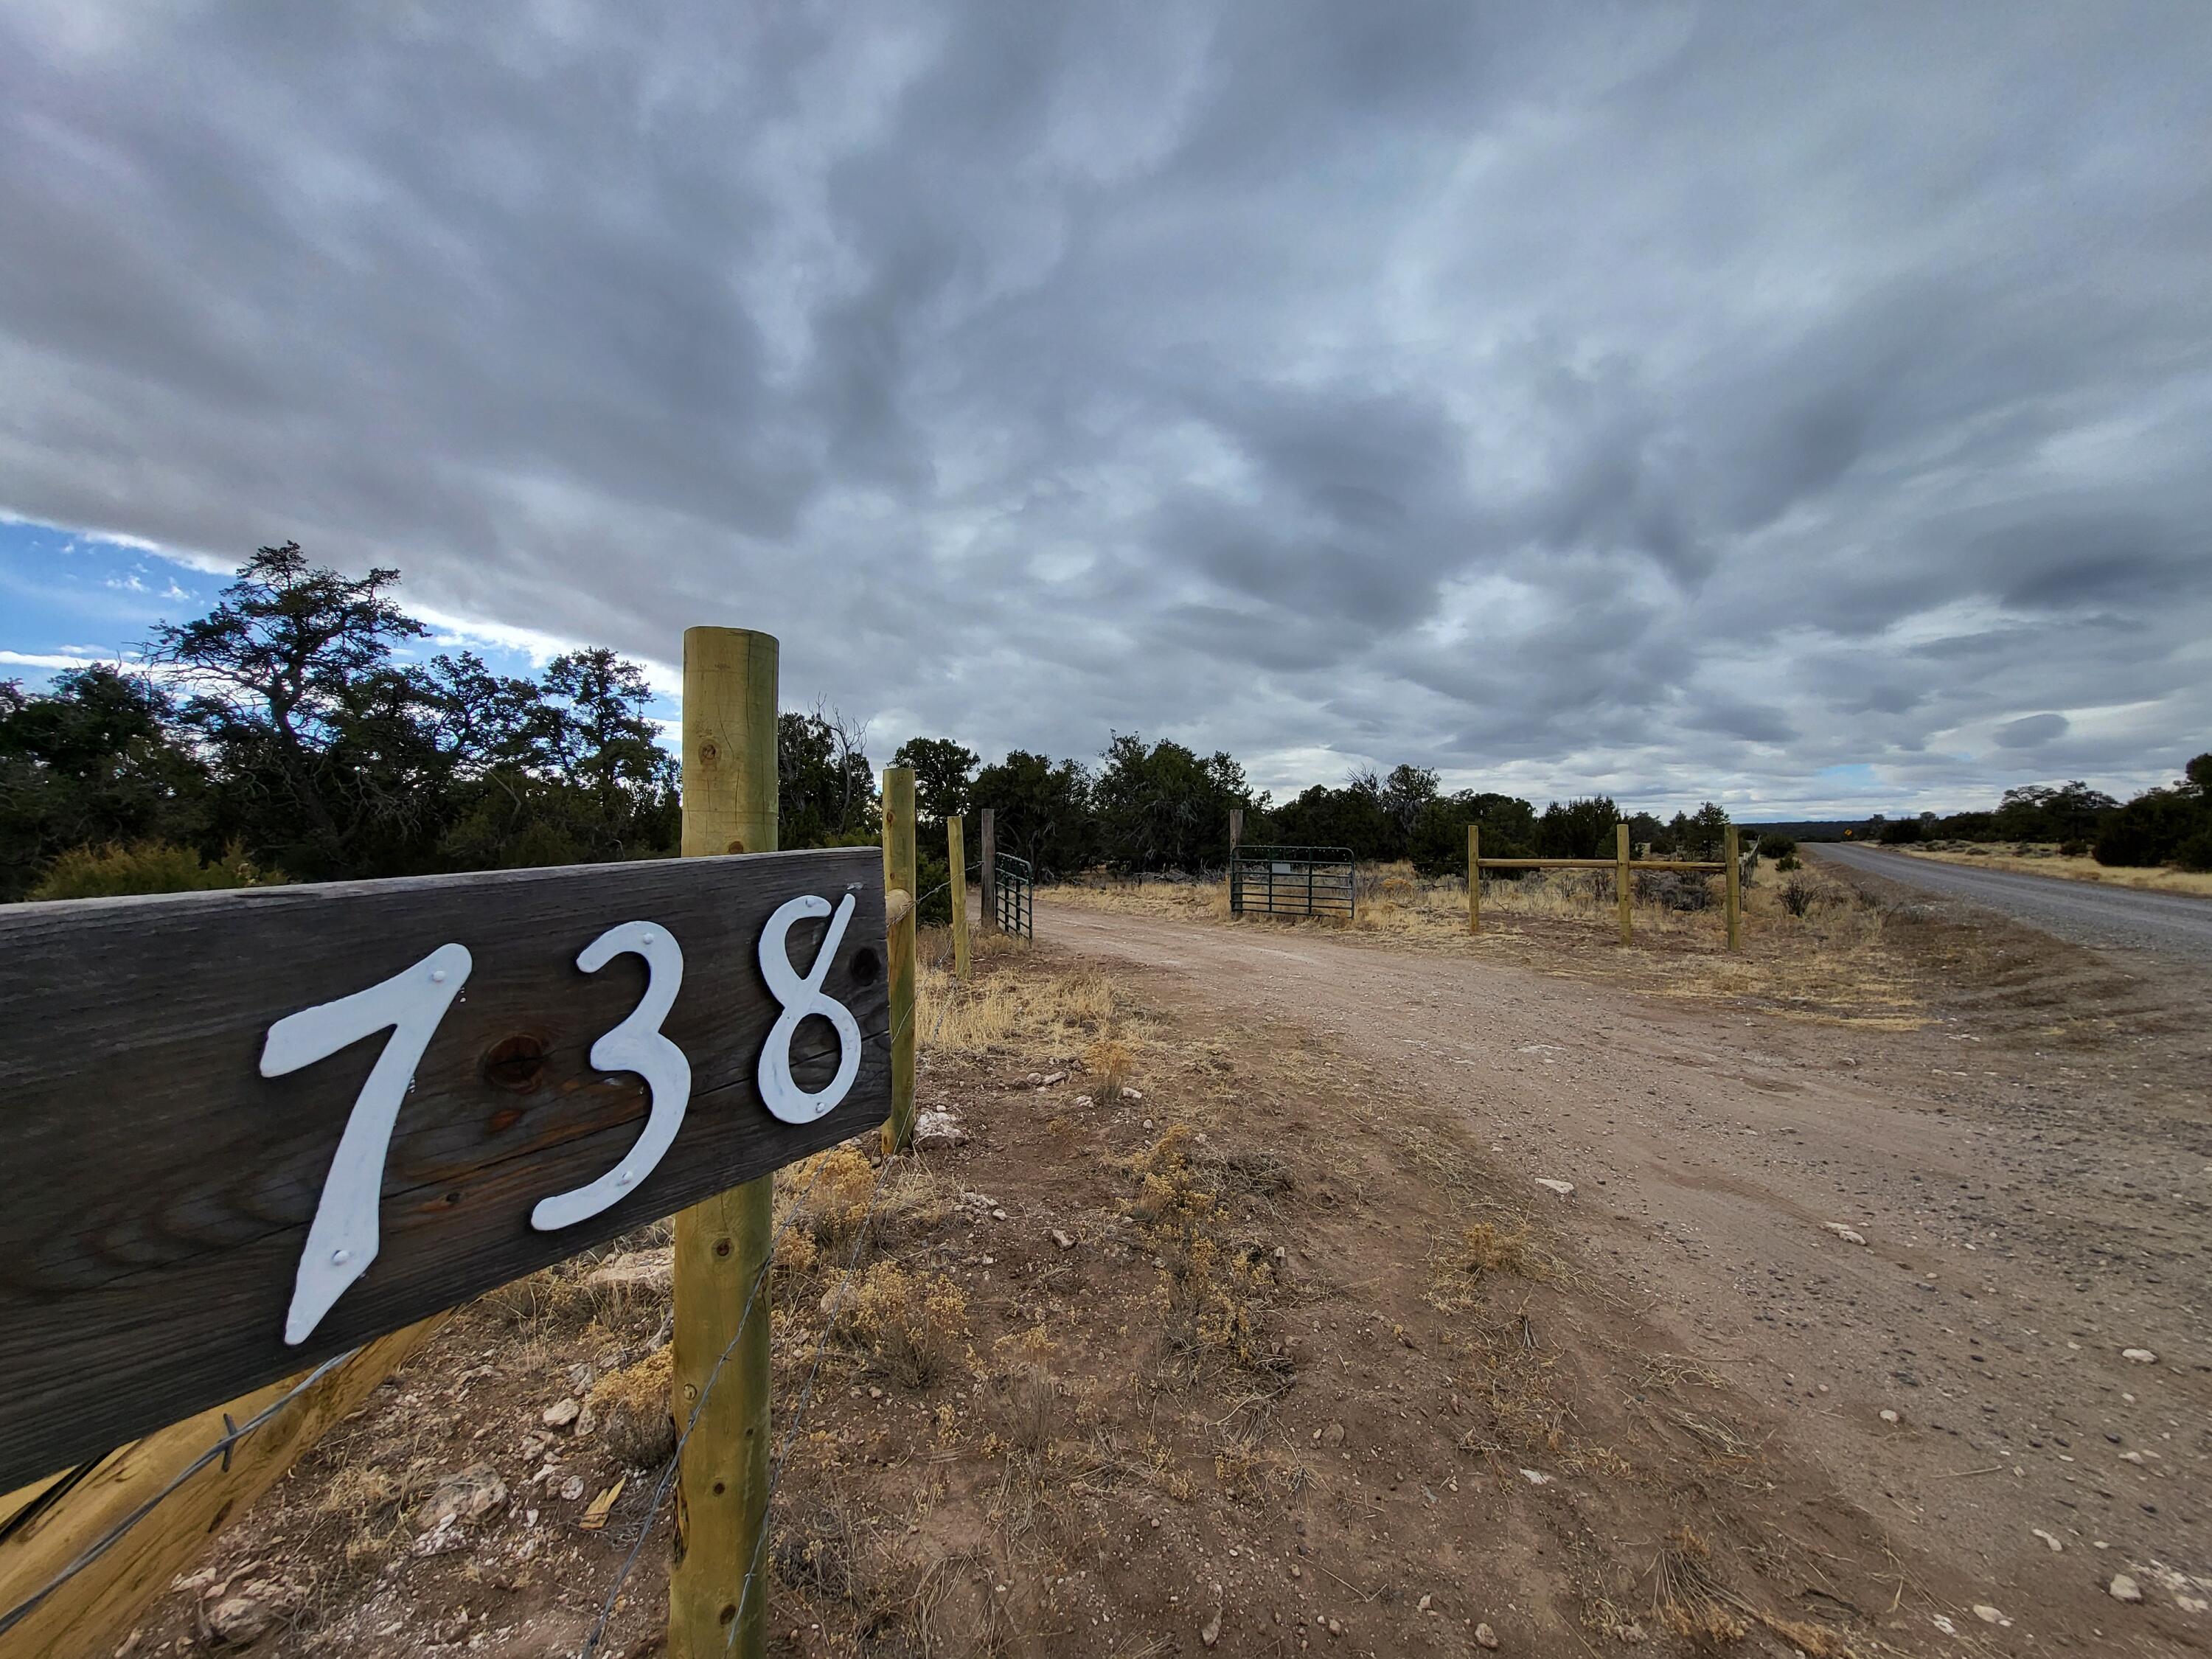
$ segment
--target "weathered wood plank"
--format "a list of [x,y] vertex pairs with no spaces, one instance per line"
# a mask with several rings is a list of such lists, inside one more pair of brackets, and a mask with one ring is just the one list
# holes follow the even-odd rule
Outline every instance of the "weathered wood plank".
[[[0,1155],[9,1195],[0,1212],[0,1492],[463,1301],[469,1296],[873,1127],[890,1100],[884,947],[870,925],[884,902],[878,856],[865,848],[738,859],[708,859],[0,908]],[[468,947],[474,967],[418,1066],[384,1166],[379,1256],[299,1347],[282,1340],[300,1253],[341,1132],[384,1040],[381,1033],[285,1077],[258,1076],[263,1036],[276,1018],[374,985],[449,941]],[[842,1105],[813,1123],[793,1127],[768,1116],[754,1081],[761,1050],[781,1008],[762,978],[756,949],[765,919],[787,898],[811,892],[836,902],[850,890],[858,904],[823,989],[853,1011],[864,1037],[860,1075]],[[635,955],[584,975],[575,957],[610,927],[637,919],[665,925],[684,949],[684,985],[662,1028],[690,1063],[693,1096],[677,1141],[634,1193],[580,1225],[545,1233],[529,1225],[533,1203],[602,1175],[635,1142],[648,1103],[638,1077],[592,1069],[590,1048],[636,1006],[647,976]],[[837,1066],[836,1033],[819,1018],[801,1025],[793,1068],[803,1088],[821,1088]],[[790,930],[789,956],[808,969],[828,924],[809,920]]]

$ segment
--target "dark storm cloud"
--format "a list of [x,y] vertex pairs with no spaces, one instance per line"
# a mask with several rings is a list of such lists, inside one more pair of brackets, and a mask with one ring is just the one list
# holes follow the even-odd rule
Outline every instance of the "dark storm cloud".
[[1999,726],[1993,736],[1997,746],[2007,748],[2034,748],[2042,746],[2066,734],[2069,729],[2069,722],[2063,714],[2044,714],[2015,720]]
[[2212,732],[2212,350],[2206,11],[2189,5],[2016,15],[1924,8],[1332,6],[596,8],[546,0],[464,8],[145,9],[52,0],[0,17],[0,509],[226,556],[289,536],[343,563],[398,563],[416,604],[670,661],[686,623],[735,621],[783,635],[788,701],[829,696],[891,744],[915,731],[1087,754],[1115,726],[1232,749],[1278,787],[1406,758],[1538,795],[1604,787],[1791,808],[1846,800],[1874,767],[1873,806],[1968,800],[2046,761],[2116,787],[2166,776]]

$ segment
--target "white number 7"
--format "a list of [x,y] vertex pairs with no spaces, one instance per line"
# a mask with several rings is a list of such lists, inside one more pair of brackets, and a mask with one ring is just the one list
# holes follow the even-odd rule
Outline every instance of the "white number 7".
[[[304,1341],[337,1299],[374,1260],[380,1246],[379,1200],[389,1145],[404,1099],[432,1036],[470,974],[473,961],[465,947],[449,943],[406,970],[362,992],[288,1016],[270,1027],[259,1065],[263,1077],[277,1077],[311,1065],[386,1027],[393,1031],[359,1094],[332,1161],[300,1262],[284,1330],[288,1345]],[[564,1229],[605,1210],[635,1188],[666,1153],[684,1121],[692,1083],[687,1059],[659,1030],[681,988],[684,957],[675,937],[655,922],[631,921],[608,929],[578,957],[578,969],[592,974],[625,951],[643,957],[649,972],[645,994],[629,1016],[595,1042],[589,1060],[598,1070],[633,1072],[647,1081],[651,1103],[647,1126],[629,1155],[591,1183],[539,1201],[531,1217],[538,1231]]]
[[295,1345],[306,1340],[333,1304],[373,1261],[379,1249],[379,1199],[386,1153],[399,1109],[431,1036],[472,969],[471,953],[459,944],[447,944],[398,975],[351,995],[289,1015],[270,1027],[259,1064],[261,1076],[276,1078],[316,1062],[383,1029],[392,1030],[348,1119],[307,1236],[286,1320],[285,1341]]

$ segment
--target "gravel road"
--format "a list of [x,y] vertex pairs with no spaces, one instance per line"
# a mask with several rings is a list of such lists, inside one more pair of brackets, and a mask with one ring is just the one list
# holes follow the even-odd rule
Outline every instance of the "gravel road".
[[1983,906],[2075,942],[2094,947],[2142,951],[2212,967],[2212,902],[2191,896],[2108,887],[2062,878],[1974,868],[1859,846],[1827,843],[1806,846],[1805,852],[1838,866]]
[[[2021,1624],[2130,1655],[2170,1652],[2181,1625],[2132,1624],[2120,1642],[2088,1634],[2115,1621],[2101,1577],[2129,1563],[2172,1562],[2212,1576],[2212,1362],[2203,1302],[2212,1221],[2212,1134],[2200,1110],[2200,1049],[2186,1011],[2114,1016],[2062,1046],[2051,1020],[2089,995],[2063,977],[2085,953],[2055,939],[1974,1015],[1932,1009],[1920,1030],[1880,1030],[1650,997],[1466,956],[1391,951],[1301,931],[1203,925],[1078,908],[1039,897],[1038,938],[1078,955],[1146,964],[1174,995],[1226,1021],[1307,1027],[1376,1062],[1453,1113],[1532,1195],[1539,1177],[1575,1184],[1559,1215],[1581,1237],[1585,1263],[1672,1332],[1671,1351],[1698,1357],[1778,1409],[1787,1439],[1825,1466],[1851,1500],[1906,1524]],[[2077,901],[2089,915],[2130,913],[2131,895],[2085,890]],[[1872,854],[1884,875],[1903,860]],[[1955,872],[1913,865],[1932,882]]]

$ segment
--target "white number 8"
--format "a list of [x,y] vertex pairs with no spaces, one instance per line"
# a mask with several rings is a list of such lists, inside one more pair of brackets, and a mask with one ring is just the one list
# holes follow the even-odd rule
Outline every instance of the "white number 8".
[[[810,969],[804,978],[793,970],[788,954],[787,933],[800,919],[831,915],[829,901],[811,894],[790,899],[771,915],[759,939],[758,956],[763,974],[782,1009],[766,1041],[757,1067],[758,1087],[768,1112],[784,1123],[807,1124],[827,1114],[842,1101],[857,1077],[861,1054],[862,1036],[850,1011],[820,990],[856,905],[855,896],[848,892],[838,906]],[[840,1066],[832,1081],[821,1091],[810,1093],[800,1087],[792,1073],[791,1043],[800,1023],[811,1015],[829,1020],[839,1037]]]

